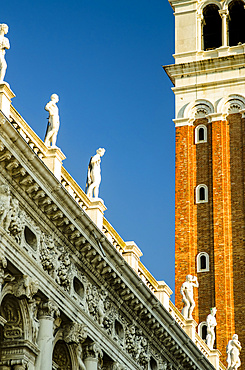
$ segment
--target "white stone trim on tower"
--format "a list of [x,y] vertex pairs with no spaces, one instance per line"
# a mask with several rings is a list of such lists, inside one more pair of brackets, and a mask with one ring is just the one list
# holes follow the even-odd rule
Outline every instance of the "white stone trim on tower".
[[[208,253],[204,252],[200,252],[197,256],[197,272],[208,272],[209,270],[209,257]],[[201,257],[202,257],[205,256],[206,260],[206,268],[201,268]]]
[[[195,129],[195,144],[197,144],[207,142],[207,126],[202,124],[200,125],[198,125]],[[200,129],[204,130],[203,131],[203,139],[200,139]]]
[[213,113],[214,113],[214,109],[213,105],[210,101],[203,99],[198,99],[188,104],[184,111],[184,117],[189,119],[190,122],[194,122],[197,119],[205,118],[209,119],[209,115]]
[[231,94],[225,98],[221,99],[217,105],[217,111],[221,114],[222,114],[223,119],[227,119],[225,118],[230,114],[238,113],[242,113],[244,116],[245,110],[245,99],[242,95],[236,94]]
[[[199,184],[196,188],[196,202],[197,204],[202,203],[207,203],[208,201],[208,189],[207,185],[203,184]],[[205,199],[200,199],[202,198],[200,194],[201,189],[204,189],[204,196],[203,198]]]

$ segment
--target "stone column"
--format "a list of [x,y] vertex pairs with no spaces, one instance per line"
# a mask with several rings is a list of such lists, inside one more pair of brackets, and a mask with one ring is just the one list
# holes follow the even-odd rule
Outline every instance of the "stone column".
[[53,345],[53,341],[54,323],[55,317],[58,318],[59,316],[59,311],[57,305],[53,301],[49,300],[48,302],[42,303],[40,304],[39,315],[39,321],[40,325],[37,340],[37,344],[40,350],[40,352],[37,358],[35,369],[38,370],[52,370],[52,363]]
[[1,83],[0,84],[0,109],[9,120],[10,116],[10,113],[11,99],[16,96],[15,95],[10,88],[8,84],[9,83],[3,82]]
[[197,51],[201,51],[203,48],[203,42],[202,38],[203,38],[202,32],[203,26],[203,14],[201,13],[202,14],[197,14]]
[[227,47],[228,45],[228,32],[227,28],[228,14],[228,9],[222,9],[224,10],[219,10],[219,14],[221,15],[222,21],[222,45],[223,47]]
[[87,370],[97,370],[99,361],[101,361],[103,356],[103,353],[100,347],[100,346],[95,343],[91,343],[91,344],[85,347],[84,352],[84,362],[86,369]]

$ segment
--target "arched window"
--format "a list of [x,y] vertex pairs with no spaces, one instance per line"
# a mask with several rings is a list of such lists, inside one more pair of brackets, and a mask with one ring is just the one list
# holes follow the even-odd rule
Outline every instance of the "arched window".
[[203,31],[204,51],[216,48],[222,46],[222,22],[221,17],[219,13],[219,9],[217,5],[213,4],[209,4],[204,8],[203,13],[204,20]]
[[206,252],[202,252],[197,255],[197,272],[205,272],[209,271],[209,256]]
[[204,125],[198,125],[195,129],[195,144],[200,143],[207,142],[207,127]]
[[244,28],[245,20],[245,15],[244,2],[240,0],[233,0],[229,5],[229,46],[236,46],[236,45],[245,43],[245,26]]
[[208,188],[205,184],[201,184],[196,187],[196,203],[204,203],[208,202]]
[[207,326],[206,322],[201,322],[198,326],[198,333],[201,338],[205,341],[206,340],[207,332]]

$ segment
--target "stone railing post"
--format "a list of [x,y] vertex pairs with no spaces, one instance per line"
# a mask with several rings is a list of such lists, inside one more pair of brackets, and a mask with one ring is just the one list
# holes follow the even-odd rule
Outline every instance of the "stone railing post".
[[57,305],[53,301],[49,300],[48,302],[42,303],[40,304],[39,315],[39,321],[40,325],[37,340],[37,344],[40,350],[40,352],[37,358],[36,363],[35,370],[52,370],[52,364],[53,344],[54,320],[59,317],[59,311]]
[[208,356],[208,359],[212,365],[213,365],[216,370],[219,370],[220,366],[219,368],[219,358],[221,354],[217,349],[213,349],[215,350],[210,350],[210,352]]
[[102,199],[100,198],[94,198],[90,199],[90,204],[87,209],[86,212],[88,215],[101,231],[102,229],[103,223],[104,211],[107,209]]
[[164,281],[158,281],[158,286],[156,292],[155,290],[155,295],[162,304],[166,309],[168,312],[169,310],[169,303],[170,297],[173,292],[169,287]]
[[183,329],[193,342],[195,343],[196,329],[197,325],[198,325],[194,319],[187,319],[185,320],[185,324],[183,328]]
[[142,253],[141,251],[134,241],[128,241],[130,242],[125,242],[126,246],[126,247],[123,252],[123,256],[126,261],[134,270],[138,275],[138,267],[140,259],[141,255],[142,257]]
[[84,350],[84,362],[86,369],[87,370],[97,370],[98,368],[99,361],[101,361],[103,356],[103,353],[100,347],[100,346],[95,343],[90,343],[92,344],[87,345]]
[[1,82],[0,85],[0,109],[9,120],[10,116],[10,113],[11,99],[16,96],[15,95],[12,91],[9,86],[6,82]]
[[56,177],[60,182],[61,180],[61,173],[62,163],[63,161],[66,157],[58,147],[49,147],[51,148],[47,148],[47,150],[42,160],[49,169]]

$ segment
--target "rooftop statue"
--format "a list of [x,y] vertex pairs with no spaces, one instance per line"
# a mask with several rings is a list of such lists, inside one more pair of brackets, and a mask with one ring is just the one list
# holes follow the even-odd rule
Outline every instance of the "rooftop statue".
[[210,309],[211,313],[208,315],[206,320],[207,326],[207,331],[206,342],[208,347],[212,350],[213,350],[215,338],[215,327],[217,324],[215,316],[217,311],[216,307],[214,307]]
[[44,144],[48,147],[55,147],[56,145],[57,136],[59,128],[60,123],[59,120],[59,110],[56,104],[59,100],[59,96],[56,94],[52,94],[51,96],[51,100],[46,104],[45,109],[45,110],[49,112],[48,124],[45,137]]
[[104,148],[101,148],[97,149],[96,154],[92,157],[91,157],[88,168],[87,176],[86,189],[85,191],[88,197],[93,198],[91,197],[98,198],[99,191],[99,187],[101,180],[101,170],[100,168],[101,158],[104,154],[105,153],[105,149]]
[[182,315],[183,315],[185,319],[192,319],[192,313],[195,306],[195,303],[193,297],[193,287],[199,287],[198,281],[196,276],[188,275],[186,277],[186,281],[182,284],[180,292],[181,292],[182,296],[182,300],[184,304],[184,306],[182,310]]
[[226,346],[227,357],[227,361],[228,365],[227,370],[236,370],[240,367],[241,363],[239,356],[242,348],[240,343],[238,340],[238,335],[236,334],[234,334],[232,338],[233,339],[229,341],[227,347]]
[[7,65],[5,58],[5,49],[9,49],[10,48],[10,44],[8,38],[7,39],[4,35],[8,33],[8,26],[5,24],[0,24],[0,83],[4,81],[5,73],[6,73]]

